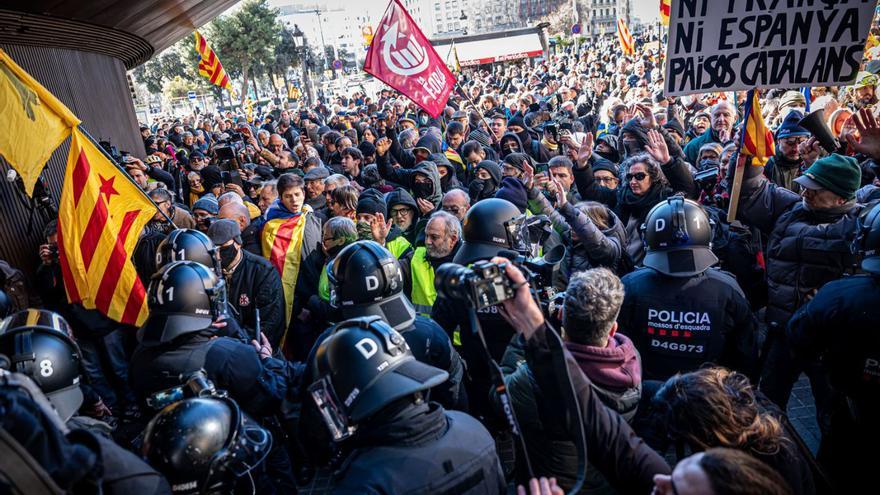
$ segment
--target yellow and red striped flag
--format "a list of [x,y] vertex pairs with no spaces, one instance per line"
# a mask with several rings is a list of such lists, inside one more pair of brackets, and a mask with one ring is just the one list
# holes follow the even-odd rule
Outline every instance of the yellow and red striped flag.
[[68,299],[72,302],[81,302],[85,308],[98,310],[112,319],[130,325],[141,325],[147,316],[145,290],[130,259],[144,225],[156,214],[156,208],[149,198],[78,129],[74,127],[59,208],[58,237],[60,263]]
[[671,0],[660,0],[660,13],[661,21],[663,25],[668,26],[670,21],[671,7]]
[[285,305],[285,322],[289,323],[291,316],[297,280],[301,263],[302,244],[307,220],[307,215],[311,214],[311,207],[304,205],[301,212],[294,213],[285,208],[280,201],[276,201],[266,212],[267,220],[264,225],[262,235],[262,250],[263,254],[277,270],[281,278]]
[[626,55],[634,55],[635,51],[634,40],[625,22],[622,18],[618,18],[617,23],[617,33],[621,46],[622,52]]
[[775,153],[773,136],[771,132],[764,122],[757,92],[755,89],[749,91],[744,112],[741,152],[744,156],[749,156],[754,158],[751,165],[760,166],[765,165],[770,157]]
[[209,80],[211,84],[225,88],[232,92],[233,90],[230,80],[218,57],[198,31],[195,31],[195,44],[196,50],[200,57],[199,64],[199,74],[203,76]]

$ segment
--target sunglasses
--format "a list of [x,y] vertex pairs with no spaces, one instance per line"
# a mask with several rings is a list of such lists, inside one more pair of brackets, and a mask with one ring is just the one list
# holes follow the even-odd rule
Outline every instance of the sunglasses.
[[637,181],[641,181],[645,179],[648,175],[644,172],[639,172],[634,174],[628,173],[625,176],[627,182],[629,182],[633,179],[636,179]]

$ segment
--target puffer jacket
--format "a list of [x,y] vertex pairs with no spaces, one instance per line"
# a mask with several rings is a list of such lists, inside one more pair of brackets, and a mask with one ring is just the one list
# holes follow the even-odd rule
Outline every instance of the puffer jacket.
[[828,282],[838,279],[854,267],[857,260],[850,248],[856,231],[856,219],[863,206],[853,202],[846,211],[828,212],[812,211],[806,208],[798,195],[771,182],[763,176],[762,167],[746,167],[746,176],[743,180],[738,215],[743,222],[758,228],[769,237],[767,249],[768,306],[766,313],[766,322],[784,328],[793,313],[808,301],[807,296]]
[[[613,212],[608,211],[611,225],[605,229],[599,229],[588,216],[577,209],[571,203],[567,203],[557,210],[544,195],[533,188],[529,192],[529,206],[533,213],[547,215],[566,246],[566,254],[560,267],[561,284],[563,288],[567,285],[567,281],[573,273],[599,267],[605,267],[617,272],[621,267],[621,258],[625,255],[626,235],[623,225]],[[574,242],[571,237],[572,231],[578,236],[578,242]]]
[[[543,422],[538,412],[537,402],[542,395],[535,377],[526,360],[524,343],[519,335],[511,341],[501,363],[504,378],[519,425],[522,430],[534,472],[543,476],[554,476],[566,490],[573,486],[577,473],[577,451],[569,433],[562,424],[552,424]],[[615,334],[604,348],[565,342],[566,346],[581,370],[591,382],[591,389],[605,406],[619,414],[627,421],[631,421],[636,412],[641,395],[641,367],[639,354],[632,342],[623,334]],[[588,466],[586,479],[580,493],[618,493],[608,483],[604,476],[593,466]],[[496,407],[500,407],[499,398],[492,393]]]

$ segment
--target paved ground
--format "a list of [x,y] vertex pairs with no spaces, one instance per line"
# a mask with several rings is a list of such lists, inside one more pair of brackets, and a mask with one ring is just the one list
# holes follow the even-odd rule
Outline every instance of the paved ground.
[[[817,423],[815,405],[806,375],[802,375],[800,379],[793,388],[787,411],[789,418],[809,449],[815,454],[818,448],[820,437]],[[320,472],[308,486],[302,488],[302,493],[316,495],[329,492],[331,479],[327,472]]]

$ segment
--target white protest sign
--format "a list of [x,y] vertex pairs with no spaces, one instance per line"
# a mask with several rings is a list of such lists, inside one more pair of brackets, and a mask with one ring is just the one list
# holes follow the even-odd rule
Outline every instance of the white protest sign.
[[877,0],[673,0],[671,7],[665,78],[665,94],[669,96],[708,92],[746,90],[758,87],[763,88],[850,84],[856,78]]

